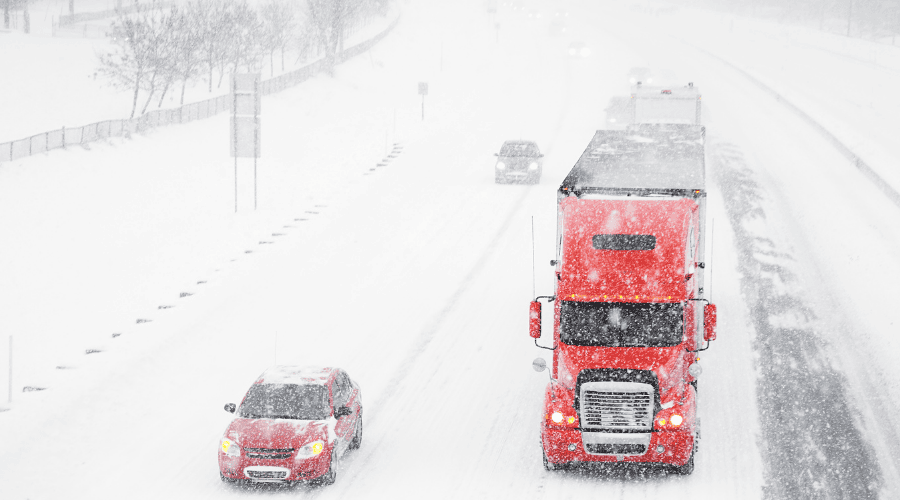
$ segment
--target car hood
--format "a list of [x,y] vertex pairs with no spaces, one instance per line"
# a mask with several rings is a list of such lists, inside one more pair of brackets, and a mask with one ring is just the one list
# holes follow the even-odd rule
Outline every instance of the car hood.
[[334,430],[336,421],[332,416],[324,420],[261,419],[237,418],[233,420],[226,431],[225,436],[236,440],[243,448],[298,448],[312,441],[321,440],[328,442],[333,441],[335,436]]

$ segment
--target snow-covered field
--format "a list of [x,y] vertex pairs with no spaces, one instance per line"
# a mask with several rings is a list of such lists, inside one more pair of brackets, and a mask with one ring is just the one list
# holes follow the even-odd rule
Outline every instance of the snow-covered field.
[[[400,2],[404,20],[372,53],[263,101],[263,156],[259,161],[259,210],[249,210],[248,160],[241,161],[241,212],[234,215],[234,163],[227,153],[227,116],[155,130],[145,135],[0,164],[0,387],[6,387],[7,334],[13,336],[13,399],[0,414],[0,497],[7,498],[196,498],[269,494],[356,498],[571,498],[587,496],[626,498],[893,498],[900,495],[898,429],[891,423],[900,399],[895,316],[900,214],[875,186],[794,113],[705,50],[751,73],[832,130],[898,190],[892,120],[900,100],[890,89],[898,70],[885,55],[874,64],[865,57],[885,47],[836,50],[830,37],[792,28],[686,10],[657,18],[592,2],[566,1],[568,33],[551,37],[546,18],[534,20],[503,9],[491,19],[480,0]],[[697,83],[703,95],[710,150],[710,218],[715,220],[708,288],[720,309],[720,337],[704,355],[700,394],[703,439],[693,476],[543,471],[537,440],[545,375],[532,372],[529,362],[542,354],[526,335],[526,304],[532,297],[531,230],[534,221],[537,294],[551,293],[556,188],[602,120],[608,98],[627,93],[627,71],[642,65]],[[219,483],[215,446],[230,416],[221,406],[239,400],[256,375],[275,362],[342,366],[362,386],[367,416],[363,448],[346,456],[336,484],[323,490],[237,491]],[[492,153],[508,138],[535,138],[547,156],[539,186],[494,185]],[[769,393],[798,397],[794,424],[801,439],[779,454]],[[72,57],[70,66],[27,66],[16,77],[0,76],[2,89],[35,87],[65,72],[91,71],[84,58]],[[844,414],[815,412],[827,402],[796,388],[836,380],[826,397],[846,402]],[[861,435],[864,451],[818,448],[828,432]],[[13,33],[0,35],[0,56],[14,43],[18,59],[38,45]],[[72,96],[72,121],[90,123],[92,96]],[[580,39],[593,49],[589,58],[569,58],[565,48]],[[872,472],[831,470],[829,453]],[[799,361],[806,369],[791,380],[775,366]],[[767,331],[801,336],[798,345],[768,340]],[[429,82],[424,121],[416,83]],[[740,212],[750,185],[756,213]],[[728,183],[732,172],[743,172],[743,184]],[[533,5],[551,14],[560,2]],[[20,98],[15,114],[33,113]],[[377,167],[392,149],[400,154]]]

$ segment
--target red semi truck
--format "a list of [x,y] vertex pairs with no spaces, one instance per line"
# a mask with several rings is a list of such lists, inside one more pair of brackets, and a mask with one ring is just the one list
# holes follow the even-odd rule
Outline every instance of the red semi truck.
[[[662,464],[681,474],[691,474],[700,431],[697,404],[698,353],[715,339],[716,308],[704,298],[706,204],[703,127],[688,125],[640,125],[617,131],[599,130],[558,190],[557,257],[555,261],[556,295],[536,298],[530,306],[530,334],[538,346],[553,350],[551,380],[546,388],[541,436],[544,466],[549,470],[581,462],[636,462]],[[553,346],[541,346],[541,298],[553,304]],[[546,362],[538,357],[533,365],[538,372],[546,368]]]

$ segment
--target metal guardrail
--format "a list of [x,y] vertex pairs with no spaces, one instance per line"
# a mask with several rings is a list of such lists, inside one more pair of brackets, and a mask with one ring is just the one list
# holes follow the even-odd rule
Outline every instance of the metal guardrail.
[[[0,144],[0,162],[11,161],[56,149],[65,148],[70,145],[78,145],[113,137],[125,137],[148,129],[172,124],[185,123],[210,117],[222,112],[231,111],[233,99],[228,94],[185,105],[178,108],[151,111],[137,118],[102,121],[79,127],[57,129],[22,139]],[[319,60],[296,70],[261,82],[261,94],[268,95],[289,88],[303,82],[324,69],[324,60]],[[345,49],[337,57],[339,63],[366,51],[386,36],[399,23],[400,15],[381,32],[370,39]]]

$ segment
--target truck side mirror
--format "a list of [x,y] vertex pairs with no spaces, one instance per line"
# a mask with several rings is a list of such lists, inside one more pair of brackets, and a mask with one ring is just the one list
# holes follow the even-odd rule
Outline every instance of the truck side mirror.
[[541,338],[541,312],[542,310],[540,301],[533,301],[530,303],[529,326],[530,336],[535,339]]
[[233,403],[229,403],[224,406],[224,408],[225,410],[231,413],[234,413],[236,409],[236,405]]
[[716,305],[712,304],[706,304],[704,307],[704,341],[711,341],[716,339],[716,333],[717,311]]

